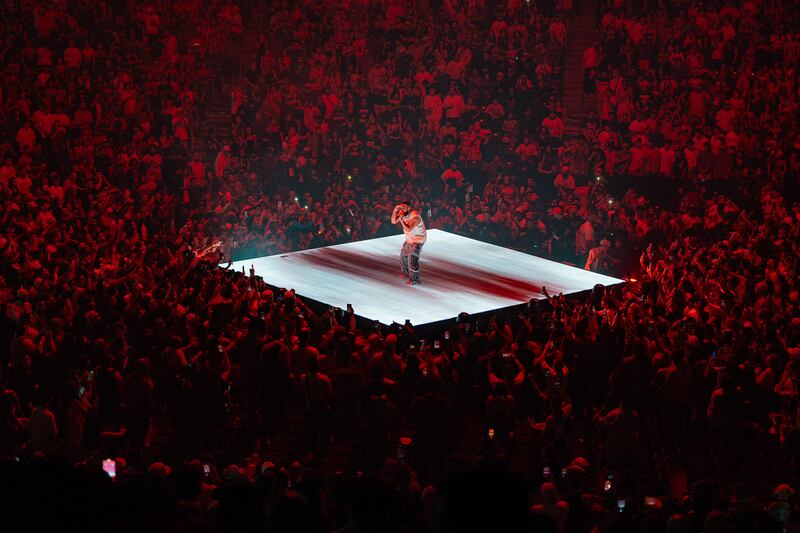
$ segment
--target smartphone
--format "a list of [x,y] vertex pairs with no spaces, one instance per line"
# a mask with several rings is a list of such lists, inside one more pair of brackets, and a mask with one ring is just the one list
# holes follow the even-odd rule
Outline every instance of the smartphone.
[[715,351],[713,351],[711,355],[713,357],[711,358],[716,358],[717,356],[717,352]]
[[432,211],[433,210],[429,209],[427,211],[427,217],[432,217]]
[[550,476],[550,470],[549,466],[544,466],[542,470],[542,473],[544,477],[546,477]]
[[346,307],[347,311],[347,312],[352,314],[354,312],[353,309],[352,304],[350,304],[348,303]]
[[550,371],[549,369],[545,369],[544,373],[545,377],[550,377]]
[[114,479],[116,476],[116,464],[115,460],[111,459],[103,460],[102,465],[103,470],[110,478]]
[[425,339],[421,339],[420,342],[420,349],[424,349],[425,343],[426,342]]
[[495,432],[494,428],[489,428],[488,431],[488,438],[493,439],[495,438]]
[[409,345],[409,349],[411,350],[415,350],[417,349],[417,345],[413,343]]
[[440,349],[440,342],[439,340],[435,340],[434,343],[434,348],[436,349]]
[[81,398],[84,396],[85,392],[85,387],[80,385],[78,393],[80,399]]
[[567,473],[567,469],[566,467],[562,467],[561,471],[561,475],[560,473],[562,479],[565,478],[566,478]]
[[209,464],[204,464],[203,467],[204,474],[206,477],[210,476],[211,471],[210,468]]
[[422,375],[423,377],[427,377],[429,372],[427,367],[426,367],[422,369]]
[[444,333],[444,338],[445,340],[449,340],[450,338],[450,333],[447,329]]
[[222,345],[220,344],[218,344],[217,349],[219,353],[222,353],[224,350]]
[[510,359],[512,355],[512,354],[507,352],[502,354],[503,359]]
[[645,506],[648,507],[655,507],[656,505],[656,498],[654,497],[645,497]]
[[606,480],[604,484],[604,491],[607,492],[611,491],[612,487],[612,481],[610,480]]
[[626,499],[624,498],[618,498],[617,501],[617,507],[619,511],[619,512],[623,512],[626,506]]

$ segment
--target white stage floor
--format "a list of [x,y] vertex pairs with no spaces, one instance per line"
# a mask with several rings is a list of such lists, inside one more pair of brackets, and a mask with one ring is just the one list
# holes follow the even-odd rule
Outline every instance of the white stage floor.
[[404,237],[399,235],[235,262],[232,267],[239,271],[244,265],[246,272],[253,265],[256,273],[271,285],[295,290],[298,295],[344,309],[349,302],[357,315],[386,324],[408,320],[416,325],[454,318],[461,312],[473,314],[525,303],[533,298],[544,298],[540,291],[544,285],[551,295],[568,294],[590,289],[596,284],[613,285],[624,281],[439,230],[428,230],[428,239],[421,253],[421,285],[407,286],[400,276],[399,254]]

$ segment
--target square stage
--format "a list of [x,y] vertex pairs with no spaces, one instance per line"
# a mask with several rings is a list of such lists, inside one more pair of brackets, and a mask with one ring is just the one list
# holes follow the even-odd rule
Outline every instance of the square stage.
[[588,271],[439,230],[428,230],[428,239],[421,252],[421,284],[408,287],[400,276],[400,250],[405,237],[401,234],[386,237],[234,262],[232,268],[239,270],[244,266],[247,272],[252,264],[255,272],[271,285],[295,290],[298,295],[344,309],[349,302],[357,315],[386,324],[394,322],[402,323],[407,319],[417,325],[455,318],[461,311],[474,314],[525,303],[532,299],[544,298],[540,291],[544,285],[551,295],[574,293],[590,289],[596,284],[615,285],[623,280]]

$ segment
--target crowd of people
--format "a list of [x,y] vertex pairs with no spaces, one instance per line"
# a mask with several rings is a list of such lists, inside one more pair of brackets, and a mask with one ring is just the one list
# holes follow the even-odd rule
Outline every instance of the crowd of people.
[[[556,531],[740,532],[798,531],[800,328],[797,84],[800,43],[798,1],[749,0],[743,3],[636,0],[601,2],[491,0],[160,1],[8,1],[1,6],[0,129],[0,472],[10,488],[8,529],[291,531]],[[428,225],[629,279],[628,283],[569,298],[552,294],[512,312],[476,317],[463,314],[438,330],[361,322],[356,309],[317,308],[290,290],[225,266],[228,261],[387,235],[393,206],[401,199],[413,200]],[[596,6],[602,39],[583,54],[584,91],[598,107],[571,131],[560,99],[571,18]],[[770,490],[757,489],[746,466],[750,449],[769,445],[776,451]],[[712,474],[694,477],[687,454],[695,438],[707,441]],[[207,127],[219,103],[227,120],[222,134]],[[272,445],[292,432],[291,449],[278,460]],[[330,456],[344,446],[349,457],[330,472]],[[674,471],[689,472],[681,492]]]
[[797,107],[795,10],[792,2],[713,3],[709,6],[680,1],[668,9],[654,9],[654,2],[640,2],[620,7],[617,2],[605,2],[600,23],[602,40],[584,52],[584,71],[588,92],[596,93],[598,128],[595,147],[604,153],[603,168],[607,174],[624,174],[640,178],[734,182],[762,180],[764,174],[790,188],[797,181],[796,140],[793,112]]

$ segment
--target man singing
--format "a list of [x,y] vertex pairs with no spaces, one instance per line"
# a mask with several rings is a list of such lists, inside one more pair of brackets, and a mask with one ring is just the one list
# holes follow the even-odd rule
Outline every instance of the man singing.
[[419,212],[413,208],[409,202],[405,201],[394,208],[391,219],[392,224],[401,223],[405,236],[405,242],[401,250],[401,262],[402,276],[408,278],[406,285],[416,285],[420,283],[419,267],[419,260],[422,246],[426,241],[426,229]]

